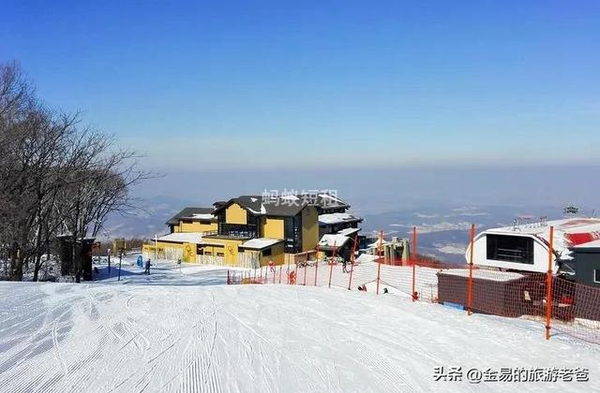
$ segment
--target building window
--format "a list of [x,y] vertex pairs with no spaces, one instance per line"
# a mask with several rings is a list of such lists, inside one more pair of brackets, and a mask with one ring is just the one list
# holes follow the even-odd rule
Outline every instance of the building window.
[[297,253],[302,252],[302,218],[300,213],[299,215],[292,217],[285,217],[284,222],[284,234],[285,242],[284,247],[286,253]]
[[218,257],[224,257],[224,253],[220,252],[217,252],[216,255]]
[[596,283],[600,283],[600,269],[594,269],[594,282]]
[[225,221],[225,212],[223,212],[218,215],[218,234],[224,236],[228,236],[238,238],[252,238],[259,237],[257,221],[256,217],[248,213],[247,221],[247,225],[239,224],[230,224]]
[[262,252],[263,257],[270,256],[272,255],[272,249],[270,248],[266,248],[268,249],[264,249]]
[[486,236],[487,240],[487,259],[492,260],[526,264],[534,264],[533,255],[533,250],[534,246],[533,239],[529,237],[504,235],[497,235],[489,234]]
[[212,256],[212,252],[208,251],[206,251],[205,254],[207,256]]

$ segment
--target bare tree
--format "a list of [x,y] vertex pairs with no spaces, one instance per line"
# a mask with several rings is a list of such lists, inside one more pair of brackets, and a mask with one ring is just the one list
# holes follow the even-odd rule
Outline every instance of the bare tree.
[[[136,156],[134,152],[119,149],[113,137],[80,125],[81,121],[79,114],[66,114],[48,109],[36,98],[30,82],[25,78],[15,63],[0,65],[0,224],[0,244],[3,250],[8,250],[10,262],[5,272],[10,280],[22,280],[24,268],[34,263],[34,280],[38,279],[44,252],[49,253],[51,239],[62,233],[72,237],[73,256],[76,261],[76,245],[88,236],[96,236],[105,217],[111,212],[118,211],[131,205],[130,187],[149,177],[149,173],[137,169]],[[81,272],[81,266],[75,267],[78,278]]]

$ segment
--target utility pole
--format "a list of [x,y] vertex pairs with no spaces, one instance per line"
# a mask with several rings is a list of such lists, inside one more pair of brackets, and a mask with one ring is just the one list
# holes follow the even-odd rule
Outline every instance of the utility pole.
[[154,260],[156,264],[157,258],[157,236],[155,233],[155,239],[154,237],[155,243],[155,245],[154,250],[155,248],[154,256]]
[[122,260],[123,251],[122,248],[119,252],[119,266],[118,277],[118,281],[120,281],[121,270]]

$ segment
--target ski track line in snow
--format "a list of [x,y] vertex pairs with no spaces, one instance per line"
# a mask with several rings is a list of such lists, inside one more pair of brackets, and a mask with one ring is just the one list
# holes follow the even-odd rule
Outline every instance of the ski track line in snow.
[[[27,337],[27,339],[20,347],[19,351],[0,365],[0,369],[4,369],[7,365],[12,369],[18,367],[31,357],[35,351],[45,352],[53,347],[58,336],[55,325],[57,320],[68,314],[68,310],[67,310],[54,319],[51,325],[48,321],[49,313],[45,314],[43,323],[34,333]],[[54,311],[57,309],[55,308],[50,311]],[[15,363],[14,361],[16,357],[17,361]],[[44,337],[48,337],[45,340]],[[3,382],[1,379],[0,383]]]
[[[211,293],[213,310],[208,316],[198,309],[199,313],[203,318],[191,326],[195,333],[191,334],[184,350],[184,364],[176,374],[164,384],[161,390],[172,384],[176,378],[181,378],[183,386],[182,392],[195,392],[199,391],[216,392],[221,392],[222,389],[217,371],[221,368],[219,363],[215,364],[214,352],[216,341],[219,336],[218,321],[218,312],[223,307],[217,308],[214,294]],[[204,345],[207,341],[208,336],[207,329],[207,322],[212,317],[214,322],[210,347],[209,349]],[[195,343],[201,343],[203,347],[199,355],[196,354],[197,350],[193,345]],[[189,377],[189,372],[190,366],[192,369],[192,378]],[[204,371],[198,376],[198,369]]]
[[[175,341],[152,358],[148,360],[148,363],[155,362],[158,358],[166,355],[170,352],[182,353],[186,353],[190,351],[190,343],[188,338],[188,343],[186,346],[175,351],[174,349],[178,346],[184,337],[194,337],[193,330],[204,331],[209,320],[215,317],[219,309],[214,309],[212,313],[208,315],[198,310],[198,314],[200,315],[201,319],[187,328],[183,327],[179,337],[175,339]],[[165,388],[172,383],[172,381],[179,377],[182,372],[185,368],[181,369],[168,379],[167,383],[163,385]],[[212,384],[213,388],[209,390],[214,391],[215,387],[218,386],[219,381],[213,369],[212,374],[208,376],[214,381]],[[165,370],[161,370],[160,380],[165,378],[167,371]],[[201,342],[206,342],[206,339],[202,339]],[[192,391],[197,391],[197,389],[193,389]],[[171,337],[171,334],[167,335]]]
[[[32,314],[43,315],[43,322],[29,338],[20,347],[20,351],[11,358],[8,359],[9,362],[17,356],[21,355],[22,359],[14,363],[9,373],[1,373],[6,375],[6,379],[0,378],[0,386],[5,386],[7,381],[12,381],[15,386],[15,391],[22,392],[34,391],[39,385],[31,383],[34,382],[39,382],[45,373],[40,373],[37,377],[32,380],[27,378],[27,374],[18,372],[24,360],[29,359],[34,353],[43,353],[54,348],[55,358],[61,366],[61,372],[58,372],[50,379],[55,382],[63,379],[68,373],[68,369],[59,346],[61,331],[65,330],[65,325],[69,320],[71,314],[71,310],[59,302],[49,308],[42,311],[38,309],[42,301],[41,301],[31,306]],[[52,373],[49,368],[52,363],[45,362],[37,366],[37,370],[41,369],[48,370],[47,373]],[[36,357],[32,361],[37,364]],[[23,356],[26,352],[27,356]]]
[[[278,355],[280,359],[283,358],[290,360],[288,355],[277,349],[271,342],[271,341],[262,335],[253,328],[243,321],[238,317],[225,309],[225,314],[226,314],[238,322],[242,326],[250,332],[257,337],[265,344],[274,352]],[[299,378],[298,381],[302,381],[310,385],[315,385],[311,378],[311,374],[303,368],[293,367],[292,369],[296,376],[299,377],[299,374],[303,374],[303,378]],[[261,356],[261,360],[264,360],[264,356],[262,350],[262,346],[258,342],[259,355]],[[305,363],[306,357],[302,359],[295,359],[301,362]],[[315,386],[309,386],[310,390],[314,390]],[[292,361],[291,363],[297,363]],[[252,351],[255,352],[256,350]]]
[[57,360],[60,362],[63,372],[63,378],[66,378],[68,375],[68,368],[61,354],[56,332],[57,330],[56,326],[56,322],[55,322],[52,328],[52,338],[54,349],[56,353]]

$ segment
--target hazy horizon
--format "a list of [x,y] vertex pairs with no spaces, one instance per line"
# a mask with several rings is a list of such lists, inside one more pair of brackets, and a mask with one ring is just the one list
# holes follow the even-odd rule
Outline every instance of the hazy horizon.
[[599,171],[600,166],[566,166],[492,167],[477,167],[383,168],[357,168],[326,170],[222,170],[179,172],[166,172],[164,177],[151,180],[139,188],[145,197],[167,197],[185,200],[201,205],[208,205],[217,200],[225,200],[243,194],[260,194],[265,190],[292,190],[327,189],[336,190],[339,196],[348,201],[359,213],[381,213],[401,209],[434,206],[480,205],[485,206],[561,207],[572,203],[588,210],[599,209],[597,197],[600,186],[593,180]]

